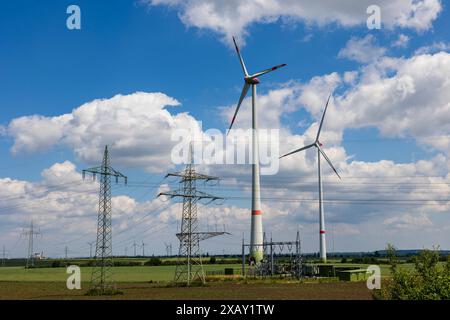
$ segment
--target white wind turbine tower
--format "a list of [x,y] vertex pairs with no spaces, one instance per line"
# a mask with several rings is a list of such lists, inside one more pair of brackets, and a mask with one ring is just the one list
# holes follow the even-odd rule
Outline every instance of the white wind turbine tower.
[[259,150],[259,146],[257,126],[256,98],[257,96],[256,87],[260,82],[258,77],[278,69],[287,65],[283,64],[249,75],[234,36],[233,41],[239,58],[244,75],[244,86],[237,106],[229,128],[229,132],[233,125],[241,105],[248,92],[251,85],[252,89],[252,153],[253,157],[252,166],[252,200],[251,223],[250,255],[254,262],[259,263],[263,258],[263,249],[262,245],[263,241],[262,214],[260,196],[260,173]]
[[317,148],[318,173],[319,193],[319,202],[320,236],[320,257],[323,262],[326,262],[327,259],[325,227],[325,222],[323,206],[322,174],[321,165],[320,161],[322,156],[323,156],[340,180],[341,178],[331,161],[326,154],[322,148],[322,144],[319,140],[322,127],[331,96],[331,93],[327,101],[325,109],[323,113],[315,141],[311,144],[296,150],[284,155],[280,158],[306,150],[313,147]]

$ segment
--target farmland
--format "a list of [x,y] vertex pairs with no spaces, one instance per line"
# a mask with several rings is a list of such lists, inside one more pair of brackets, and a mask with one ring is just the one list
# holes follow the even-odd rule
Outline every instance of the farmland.
[[[113,277],[118,289],[123,292],[123,295],[103,298],[111,299],[230,299],[372,299],[371,293],[366,287],[365,282],[341,282],[334,278],[322,279],[307,279],[300,281],[275,278],[269,279],[242,279],[240,276],[241,264],[206,264],[204,268],[206,273],[213,271],[218,272],[222,271],[226,268],[234,268],[235,277],[217,276],[207,276],[207,285],[202,287],[177,288],[170,285],[175,269],[174,265],[152,266],[126,266],[113,268]],[[65,268],[42,268],[26,269],[22,267],[2,267],[0,271],[0,299],[96,299],[84,295],[89,285],[92,267],[81,267],[82,290],[67,290],[66,285],[67,274]],[[389,269],[387,265],[381,265],[382,277],[389,277]],[[338,264],[347,267],[364,268],[368,265],[354,264]],[[412,268],[411,264],[403,264],[401,268]],[[265,296],[260,296],[263,291]]]
[[[319,282],[304,283],[251,282],[245,284],[241,282],[225,282],[209,283],[203,287],[178,288],[161,286],[154,284],[136,282],[138,283],[117,283],[117,287],[124,294],[110,297],[100,297],[100,299],[168,299],[183,300],[214,299],[218,300],[269,299],[290,299],[294,300],[303,299],[350,299],[354,300],[363,299],[373,299],[370,292],[366,287],[364,282],[317,283]],[[99,299],[99,297],[89,297],[84,295],[85,283],[80,290],[67,290],[64,282],[36,282],[0,282],[0,299]]]
[[[137,266],[133,267],[117,267],[113,268],[114,280],[117,282],[128,282],[132,283],[137,282],[167,282],[172,281],[175,269],[175,266]],[[22,267],[8,267],[6,268],[0,268],[0,282],[6,281],[45,282],[65,282],[68,276],[65,268],[44,268],[26,269]],[[221,270],[224,268],[232,268],[239,269],[240,265],[205,265],[204,267],[205,271]],[[92,267],[83,267],[81,270],[82,282],[88,282],[90,278]]]

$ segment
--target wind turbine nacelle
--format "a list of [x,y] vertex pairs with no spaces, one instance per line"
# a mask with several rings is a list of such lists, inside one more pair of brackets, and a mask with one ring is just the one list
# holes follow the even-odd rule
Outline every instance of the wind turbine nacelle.
[[245,81],[247,84],[256,85],[260,83],[260,80],[256,77],[247,77],[246,76]]

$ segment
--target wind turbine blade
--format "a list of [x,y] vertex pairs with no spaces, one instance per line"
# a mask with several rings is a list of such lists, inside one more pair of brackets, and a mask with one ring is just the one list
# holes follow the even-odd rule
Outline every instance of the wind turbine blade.
[[310,148],[314,146],[315,146],[315,144],[312,144],[308,145],[299,149],[293,151],[284,155],[279,158],[280,159],[293,154],[296,153],[297,153]]
[[264,70],[253,75],[250,77],[258,77],[268,73],[276,70],[285,66],[287,66],[287,64],[280,64],[282,65],[278,65],[268,69]]
[[340,180],[341,178],[339,174],[333,165],[331,161],[320,146],[318,144],[317,146],[319,150],[322,155],[339,178]]
[[330,94],[327,101],[326,106],[323,113],[321,121],[319,127],[318,132],[316,137],[316,141],[318,141],[320,136],[321,131],[323,124],[326,113],[329,103],[330,99],[332,95],[333,94]]
[[251,84],[245,83],[237,106],[233,117],[229,128],[228,132],[230,131],[234,123],[239,110],[242,103],[244,99],[247,94]]
[[248,74],[244,61],[240,52],[240,50],[238,46],[234,37],[233,36],[233,41],[239,58],[244,74],[247,78]]

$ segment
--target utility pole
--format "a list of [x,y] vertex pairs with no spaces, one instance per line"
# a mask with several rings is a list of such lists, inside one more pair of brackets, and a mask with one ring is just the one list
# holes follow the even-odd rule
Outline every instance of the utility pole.
[[34,266],[35,259],[34,254],[34,239],[35,235],[36,237],[41,234],[39,230],[35,231],[33,220],[31,220],[30,227],[28,231],[23,231],[22,234],[23,235],[28,237],[28,254],[26,264],[26,268],[33,268]]
[[111,201],[111,177],[114,177],[117,184],[120,178],[124,179],[125,184],[127,184],[127,177],[118,171],[111,167],[108,146],[105,146],[103,158],[101,166],[82,170],[83,179],[86,173],[91,173],[95,181],[96,175],[100,175],[99,204],[98,211],[96,249],[94,260],[94,265],[91,276],[90,291],[94,294],[98,294],[103,295],[114,290],[112,280],[112,269],[113,265],[112,248],[112,223],[111,212],[112,208]]
[[185,283],[188,287],[194,280],[199,280],[205,284],[205,276],[201,260],[200,241],[213,237],[225,234],[225,232],[198,232],[197,202],[206,199],[210,202],[218,200],[223,198],[205,193],[196,189],[196,181],[219,181],[217,177],[196,173],[194,164],[193,147],[191,142],[190,147],[190,156],[189,163],[182,172],[169,173],[166,177],[179,177],[179,190],[160,193],[158,196],[166,196],[170,198],[181,198],[183,201],[182,211],[181,232],[176,234],[180,242],[178,257],[178,263],[176,267],[174,279],[175,283]]
[[69,259],[68,258],[68,248],[69,247],[65,246],[65,260]]
[[134,257],[138,256],[137,255],[136,250],[136,246],[137,246],[135,241],[135,239],[133,243],[134,251]]

